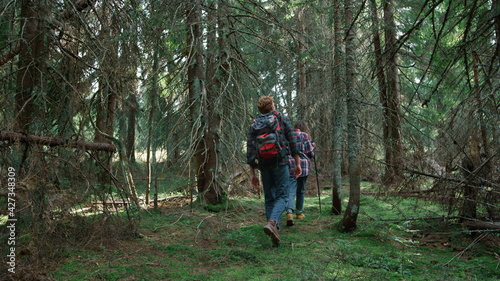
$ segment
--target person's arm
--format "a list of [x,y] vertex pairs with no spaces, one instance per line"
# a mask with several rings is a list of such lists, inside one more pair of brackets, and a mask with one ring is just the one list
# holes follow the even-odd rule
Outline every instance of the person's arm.
[[260,184],[259,180],[255,173],[255,169],[259,166],[256,162],[256,154],[257,152],[254,143],[254,138],[250,129],[248,134],[247,137],[247,163],[250,167],[250,177],[251,183],[254,189],[258,189],[258,188]]
[[300,177],[302,173],[302,169],[300,161],[300,150],[299,143],[300,133],[296,132],[291,126],[291,122],[290,125],[290,133],[288,134],[291,153],[295,161],[295,165],[294,174],[295,178],[296,178]]
[[295,168],[294,172],[295,178],[297,178],[301,176],[302,172],[302,170],[300,162],[300,157],[298,153],[294,155],[295,163]]
[[302,173],[302,169],[300,163],[300,156],[299,151],[297,146],[298,134],[293,130],[292,125],[290,119],[286,116],[282,115],[284,131],[285,132],[285,136],[289,144],[290,152],[293,157],[295,160],[295,167],[294,172],[295,178],[299,178]]
[[250,177],[252,186],[254,189],[258,189],[260,184],[260,182],[258,178],[255,173],[255,169],[251,166],[250,167]]
[[303,133],[304,139],[304,152],[306,156],[310,159],[314,157],[315,155],[314,148],[315,150],[315,145],[311,140],[308,134],[307,133]]

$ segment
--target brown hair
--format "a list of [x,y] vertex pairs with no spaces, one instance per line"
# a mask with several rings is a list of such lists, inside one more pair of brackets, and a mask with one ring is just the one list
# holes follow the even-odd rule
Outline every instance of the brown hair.
[[306,121],[300,120],[299,120],[294,124],[294,128],[297,129],[298,129],[302,132],[304,132],[310,135],[308,126]]
[[272,107],[274,103],[274,99],[272,97],[268,96],[262,96],[258,101],[258,107],[259,111],[263,114],[268,113],[272,111]]

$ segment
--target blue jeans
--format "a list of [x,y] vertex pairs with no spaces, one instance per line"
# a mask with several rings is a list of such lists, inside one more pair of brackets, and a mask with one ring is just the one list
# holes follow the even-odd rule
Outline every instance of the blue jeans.
[[278,166],[271,168],[260,170],[261,174],[265,200],[265,206],[266,216],[267,220],[271,219],[276,221],[276,224],[279,229],[279,221],[283,212],[285,211],[287,205],[289,184],[289,168],[287,164],[283,166]]
[[292,214],[295,209],[297,214],[301,214],[303,210],[306,187],[306,184],[308,176],[303,176],[305,177],[300,177],[296,179],[292,177],[290,179],[290,183],[288,200],[287,207],[287,212]]

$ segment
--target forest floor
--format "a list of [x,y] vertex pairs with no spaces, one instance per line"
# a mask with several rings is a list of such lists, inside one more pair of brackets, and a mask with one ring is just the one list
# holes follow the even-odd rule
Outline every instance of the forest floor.
[[[68,244],[58,250],[58,256],[45,266],[48,270],[38,276],[43,280],[274,280],[500,280],[500,235],[496,233],[471,233],[462,229],[459,224],[431,218],[446,214],[441,206],[417,198],[362,195],[361,212],[358,218],[358,228],[350,233],[340,233],[337,226],[342,217],[329,214],[331,203],[330,191],[326,190],[322,192],[322,208],[319,212],[318,196],[306,196],[305,209],[306,219],[296,221],[296,226],[287,227],[284,218],[281,222],[280,235],[283,243],[276,248],[262,230],[265,220],[263,199],[252,197],[231,198],[227,209],[214,213],[199,207],[191,207],[189,198],[177,197],[158,209],[136,212],[132,217],[136,221],[138,236],[125,238],[103,229],[86,234],[79,242]],[[413,220],[411,218],[430,218]]]

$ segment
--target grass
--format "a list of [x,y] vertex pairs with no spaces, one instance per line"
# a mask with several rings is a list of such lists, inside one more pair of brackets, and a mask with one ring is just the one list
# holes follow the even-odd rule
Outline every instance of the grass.
[[[320,212],[317,196],[306,197],[305,206],[306,219],[297,221],[294,227],[286,227],[283,219],[280,234],[283,243],[276,248],[262,230],[265,219],[263,199],[239,197],[229,199],[227,207],[218,212],[212,212],[204,208],[189,205],[190,199],[169,204],[157,210],[135,210],[131,213],[141,237],[119,234],[129,231],[126,219],[91,215],[87,217],[74,216],[71,220],[54,224],[57,229],[55,237],[50,237],[45,245],[32,245],[28,231],[20,231],[17,248],[19,269],[31,270],[26,260],[32,261],[37,259],[36,252],[42,256],[44,252],[35,250],[55,243],[57,247],[46,252],[53,253],[40,268],[35,264],[29,264],[44,273],[39,275],[48,280],[274,280],[500,280],[500,238],[498,233],[473,234],[466,231],[453,221],[430,219],[449,215],[446,208],[438,204],[411,197],[377,196],[362,195],[357,229],[350,233],[338,232],[338,224],[342,217],[329,214],[331,207],[330,191],[325,190],[322,195]],[[179,173],[169,171],[163,175],[168,181],[159,188],[160,197],[168,197],[187,183]],[[376,195],[376,190],[368,183],[363,183],[362,189]],[[136,181],[139,192],[144,191],[145,181]],[[0,216],[0,225],[5,225],[7,216]],[[5,238],[5,227],[1,228],[0,237]]]
[[361,203],[362,212],[358,218],[358,229],[351,233],[339,233],[337,225],[341,217],[328,214],[330,198],[323,193],[321,214],[319,210],[317,197],[306,197],[306,218],[287,228],[282,220],[280,232],[282,244],[276,248],[262,230],[265,218],[262,198],[232,198],[229,203],[230,208],[216,214],[201,208],[191,209],[189,205],[179,208],[167,208],[138,213],[141,238],[122,240],[110,238],[99,243],[67,249],[65,256],[50,277],[54,280],[498,280],[500,276],[498,252],[498,234],[472,236],[453,224],[445,225],[435,220],[407,221],[403,220],[385,221],[379,219],[427,217],[446,214],[439,205],[420,202],[415,199],[390,197],[379,198],[364,196]]

